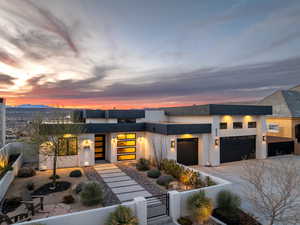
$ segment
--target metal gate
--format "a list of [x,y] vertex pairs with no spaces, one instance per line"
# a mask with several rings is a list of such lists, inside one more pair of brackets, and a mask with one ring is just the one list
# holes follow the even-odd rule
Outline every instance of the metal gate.
[[169,216],[169,194],[161,194],[163,195],[158,195],[154,196],[146,197],[147,209],[147,218],[148,220],[154,218],[162,216]]

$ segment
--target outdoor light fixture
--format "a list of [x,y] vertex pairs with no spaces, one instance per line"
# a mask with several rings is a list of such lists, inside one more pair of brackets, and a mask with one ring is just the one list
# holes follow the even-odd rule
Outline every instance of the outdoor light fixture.
[[84,164],[84,166],[89,166],[89,162],[87,161],[85,161]]
[[216,147],[219,146],[219,138],[215,138],[215,139],[214,143]]
[[171,140],[171,149],[174,149],[175,147],[175,140]]
[[89,140],[85,140],[84,139],[83,144],[84,149],[90,148],[90,141]]
[[266,142],[266,136],[264,134],[262,138],[263,142]]

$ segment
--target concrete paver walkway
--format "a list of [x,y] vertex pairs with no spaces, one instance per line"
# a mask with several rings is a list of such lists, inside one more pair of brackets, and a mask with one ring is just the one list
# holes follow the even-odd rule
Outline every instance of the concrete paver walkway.
[[148,197],[152,195],[147,191],[140,185],[130,177],[128,176],[123,172],[116,166],[113,164],[106,163],[108,164],[98,164],[93,167],[102,178],[107,185],[111,188],[112,192],[116,194],[117,198],[122,202],[129,201],[136,197]]

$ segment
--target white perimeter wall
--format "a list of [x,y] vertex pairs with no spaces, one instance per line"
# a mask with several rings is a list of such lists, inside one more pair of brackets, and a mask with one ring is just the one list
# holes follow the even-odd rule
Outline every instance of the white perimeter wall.
[[22,165],[23,161],[23,156],[21,153],[15,162],[14,162],[12,166],[13,170],[12,171],[8,171],[0,180],[0,201],[2,200],[6,193],[9,187],[10,186]]

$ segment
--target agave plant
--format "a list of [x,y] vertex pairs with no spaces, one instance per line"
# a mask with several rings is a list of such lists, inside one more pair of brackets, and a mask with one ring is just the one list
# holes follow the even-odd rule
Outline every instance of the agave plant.
[[131,209],[127,207],[123,206],[118,206],[114,212],[110,214],[110,215],[107,221],[106,225],[138,225],[138,221],[136,217],[133,214]]

